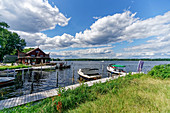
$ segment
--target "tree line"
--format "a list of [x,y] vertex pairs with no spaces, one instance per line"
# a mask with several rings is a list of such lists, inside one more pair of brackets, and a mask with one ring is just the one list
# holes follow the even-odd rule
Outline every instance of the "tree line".
[[66,61],[137,61],[141,60],[146,61],[170,61],[170,59],[169,58],[165,58],[161,59],[162,58],[152,59],[147,58],[143,59],[115,59],[117,58],[113,59],[89,59],[83,58],[85,59],[63,59]]
[[7,29],[11,27],[6,23],[4,22],[0,22],[0,61],[2,61],[5,54],[6,55],[12,55],[17,54],[17,50],[22,51],[26,45],[26,44],[25,40],[20,38],[20,37],[17,33],[9,31],[9,30]]

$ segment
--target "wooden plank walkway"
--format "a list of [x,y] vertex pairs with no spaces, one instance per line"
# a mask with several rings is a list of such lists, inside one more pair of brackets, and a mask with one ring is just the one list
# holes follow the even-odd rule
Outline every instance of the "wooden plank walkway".
[[[18,97],[11,98],[9,99],[1,100],[0,103],[0,110],[4,109],[5,108],[9,108],[25,104],[27,103],[36,101],[44,99],[50,97],[56,96],[58,95],[58,91],[57,90],[58,88],[49,90],[48,90],[41,92],[39,92],[31,94],[25,95]],[[119,75],[121,76],[117,76],[106,78],[100,79],[92,81],[85,82],[84,84],[88,84],[86,85],[91,86],[95,83],[99,83],[99,82],[103,83],[109,80],[117,79],[117,78],[125,75]],[[66,91],[68,89],[74,89],[80,86],[82,84],[75,84],[73,85],[67,86],[65,87]]]

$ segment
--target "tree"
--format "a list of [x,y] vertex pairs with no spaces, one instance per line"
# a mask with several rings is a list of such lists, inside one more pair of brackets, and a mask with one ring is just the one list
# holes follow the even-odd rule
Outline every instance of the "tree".
[[4,22],[0,22],[0,61],[4,60],[3,59],[4,55],[13,53],[13,51],[17,50],[22,51],[23,49],[26,45],[26,44],[25,40],[20,38],[20,37],[17,33],[8,31],[7,28],[11,27],[6,23]]
[[24,48],[22,52],[26,53],[34,49],[35,48],[26,48],[25,50]]

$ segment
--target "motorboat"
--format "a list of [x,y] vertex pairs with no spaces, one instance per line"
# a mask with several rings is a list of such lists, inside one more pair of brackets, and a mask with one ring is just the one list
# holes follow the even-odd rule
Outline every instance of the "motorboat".
[[81,68],[83,69],[79,69],[78,72],[79,76],[84,79],[87,80],[95,80],[100,78],[103,76],[99,73],[99,69],[95,68]]
[[126,75],[126,73],[123,68],[122,70],[121,68],[127,67],[123,65],[119,65],[111,64],[107,66],[107,71],[111,72],[112,74],[119,75]]
[[14,82],[15,81],[15,77],[0,77],[0,86],[8,85],[9,84]]

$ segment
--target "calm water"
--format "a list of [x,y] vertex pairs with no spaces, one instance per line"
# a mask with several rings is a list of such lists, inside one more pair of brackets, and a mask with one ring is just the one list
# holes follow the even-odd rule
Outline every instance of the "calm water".
[[[117,64],[124,65],[126,66],[125,70],[128,72],[133,72],[137,71],[137,69],[138,61],[103,61],[105,62],[97,61],[71,61],[66,63],[71,65],[71,68],[62,70],[56,69],[58,70],[40,71],[36,71],[26,72],[24,73],[24,77],[20,76],[18,79],[19,81],[23,80],[23,86],[19,88],[14,88],[15,85],[8,87],[6,87],[0,88],[1,91],[7,89],[7,88],[9,89],[13,88],[15,90],[11,92],[6,91],[7,94],[5,95],[17,96],[21,96],[21,95],[33,93],[42,91],[50,89],[57,88],[57,72],[58,74],[58,86],[60,86],[62,87],[74,84],[79,82],[78,81],[79,76],[77,73],[78,69],[83,68],[98,68],[100,72],[104,76],[102,76],[103,78],[108,76],[108,74],[106,68],[108,64]],[[163,64],[170,64],[170,61],[145,61],[144,63],[143,72],[147,73],[150,69],[156,65]],[[74,75],[74,81],[72,81],[73,73]],[[102,69],[103,66],[103,71]],[[20,74],[21,76],[21,73]]]

